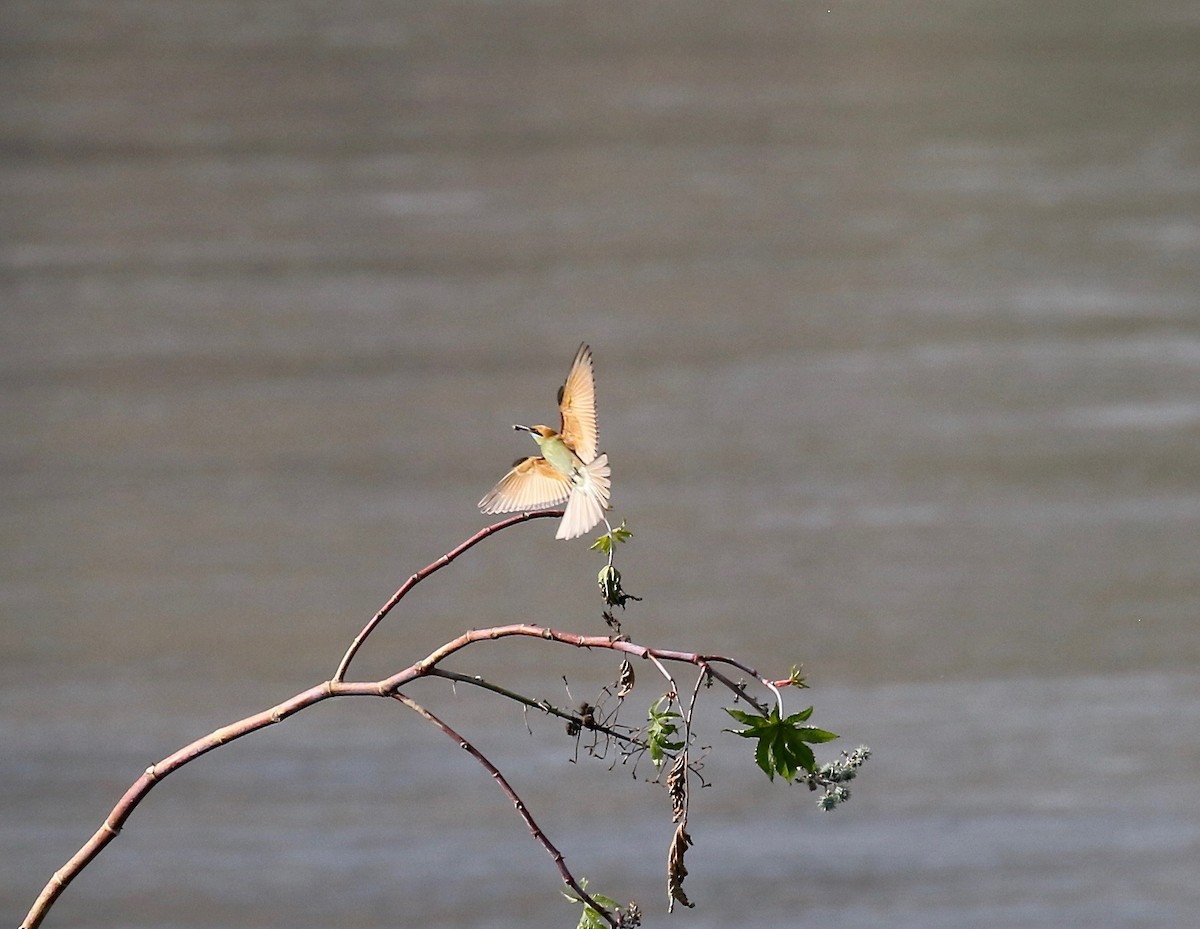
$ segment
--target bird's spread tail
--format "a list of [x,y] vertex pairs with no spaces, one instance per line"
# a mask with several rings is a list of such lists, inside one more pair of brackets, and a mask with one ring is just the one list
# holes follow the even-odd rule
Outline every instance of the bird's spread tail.
[[606,454],[602,453],[572,476],[572,488],[563,516],[556,534],[556,539],[573,539],[587,532],[603,519],[604,511],[608,509],[611,484],[611,473]]

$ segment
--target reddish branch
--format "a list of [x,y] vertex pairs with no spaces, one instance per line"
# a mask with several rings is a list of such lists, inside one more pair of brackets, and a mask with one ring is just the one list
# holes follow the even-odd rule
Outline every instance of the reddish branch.
[[[94,835],[49,881],[22,924],[22,929],[34,929],[41,924],[48,910],[70,883],[118,833],[133,811],[159,781],[186,764],[227,743],[280,722],[303,709],[333,697],[354,696],[395,697],[400,689],[415,680],[432,674],[437,665],[451,655],[473,644],[514,636],[528,636],[586,649],[608,649],[647,659],[684,663],[710,668],[713,663],[729,664],[760,680],[759,675],[747,666],[727,657],[648,647],[629,641],[615,641],[606,636],[585,636],[528,624],[513,624],[470,631],[443,645],[422,660],[390,677],[374,682],[325,682],[302,692],[275,706],[219,729],[187,745],[153,765],[129,788]],[[561,856],[538,829],[534,834],[563,870]],[[736,693],[744,693],[739,684],[726,683]],[[583,895],[571,880],[571,887]]]
[[593,909],[616,928],[617,924],[615,917],[588,895],[567,868],[563,854],[559,851],[536,823],[523,801],[496,766],[471,743],[460,735],[447,724],[428,710],[403,694],[398,693],[393,695],[395,699],[412,709],[443,732],[477,760],[489,773],[513,803],[516,810],[526,824],[534,838],[540,843],[554,861],[564,882],[576,893],[577,897]]
[[722,656],[652,648],[603,636],[583,636],[528,624],[514,624],[469,631],[436,649],[424,659],[389,677],[373,682],[348,682],[343,679],[349,663],[374,628],[412,587],[488,536],[509,526],[535,518],[562,515],[556,511],[521,514],[488,527],[407,580],[355,639],[345,655],[333,679],[310,688],[273,707],[219,729],[187,745],[148,768],[128,789],[96,832],[62,868],[55,872],[26,916],[21,929],[36,929],[71,881],[116,837],[128,818],[158,782],[180,768],[220,746],[280,722],[306,708],[330,698],[348,696],[371,696],[399,699],[458,741],[486,767],[510,796],[533,834],[555,861],[564,880],[584,900],[616,927],[616,920],[590,899],[566,869],[562,856],[532,820],[520,799],[492,764],[441,721],[399,693],[401,688],[422,677],[434,675],[440,662],[471,644],[513,636],[530,636],[579,648],[612,650],[654,661],[693,664],[765,713],[764,709],[746,693],[743,685],[727,678],[712,665],[719,663],[734,667],[771,688],[772,684],[749,667],[733,659]]

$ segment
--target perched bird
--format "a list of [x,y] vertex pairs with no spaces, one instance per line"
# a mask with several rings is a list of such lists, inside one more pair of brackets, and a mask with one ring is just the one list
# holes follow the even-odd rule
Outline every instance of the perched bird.
[[558,432],[544,425],[514,425],[513,429],[529,432],[540,448],[543,456],[520,459],[504,477],[479,502],[478,507],[486,514],[544,509],[566,502],[566,508],[556,534],[556,539],[572,539],[586,533],[604,518],[604,511],[609,508],[610,470],[606,454],[596,454],[598,435],[592,354],[587,344],[581,344],[558,395],[561,422]]

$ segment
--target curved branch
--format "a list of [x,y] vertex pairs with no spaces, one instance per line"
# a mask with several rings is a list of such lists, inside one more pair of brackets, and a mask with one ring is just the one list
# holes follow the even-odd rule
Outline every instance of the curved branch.
[[[761,681],[761,677],[740,662],[724,657],[650,647],[598,635],[584,636],[529,624],[513,624],[470,631],[443,645],[422,660],[387,678],[372,682],[328,681],[307,689],[273,707],[221,728],[187,745],[148,768],[126,792],[96,832],[63,867],[54,873],[22,923],[22,929],[37,929],[50,908],[69,884],[116,836],[133,811],[157,783],[182,766],[227,743],[280,722],[303,709],[333,697],[350,696],[394,697],[404,685],[417,679],[434,674],[438,663],[471,644],[513,636],[528,636],[586,649],[596,648],[622,652],[659,663],[665,661],[686,663],[705,669],[735,693],[750,699],[743,688],[712,669],[711,662],[722,662],[737,667]],[[499,525],[509,525],[541,514],[525,514]]]
[[335,671],[332,680],[338,682],[344,680],[350,663],[366,639],[383,619],[413,587],[425,578],[449,564],[462,554],[491,535],[513,525],[540,518],[562,517],[564,510],[548,510],[550,511],[526,512],[506,519],[485,528],[429,565],[409,577],[405,582],[379,610],[353,640]]
[[745,688],[710,666],[715,663],[728,664],[751,676],[765,687],[778,694],[778,690],[772,682],[744,663],[725,656],[643,646],[631,641],[602,635],[583,635],[563,632],[546,627],[524,623],[520,623],[469,631],[446,643],[409,668],[379,682],[380,686],[392,692],[414,678],[423,676],[447,657],[474,643],[514,636],[527,636],[545,639],[584,649],[604,649],[621,652],[652,661],[661,668],[661,662],[678,662],[707,668],[709,673],[732,692],[746,700],[766,716],[767,710],[745,692]]
[[117,835],[133,811],[158,782],[184,765],[222,745],[279,722],[307,707],[334,696],[354,694],[378,694],[370,685],[351,685],[326,682],[306,690],[271,708],[219,729],[193,742],[151,766],[132,784],[96,832],[63,867],[54,873],[22,923],[22,929],[37,929],[49,909],[70,883]]

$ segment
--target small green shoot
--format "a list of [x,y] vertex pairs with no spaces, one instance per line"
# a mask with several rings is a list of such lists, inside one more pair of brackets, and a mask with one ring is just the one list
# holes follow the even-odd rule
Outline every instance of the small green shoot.
[[661,768],[668,752],[678,751],[684,747],[684,743],[674,738],[677,734],[682,717],[679,713],[671,709],[671,702],[665,694],[650,707],[648,724],[646,730],[646,740],[651,760],[657,770]]
[[625,542],[632,538],[633,533],[626,528],[626,521],[622,520],[621,524],[614,529],[599,536],[591,546],[591,550],[596,550],[607,556],[610,555],[615,544]]

